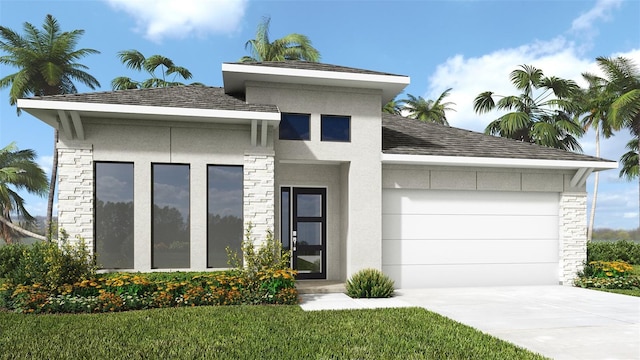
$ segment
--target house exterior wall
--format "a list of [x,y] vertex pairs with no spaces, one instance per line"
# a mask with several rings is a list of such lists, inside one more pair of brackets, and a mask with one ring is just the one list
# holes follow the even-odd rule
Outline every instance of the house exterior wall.
[[207,270],[207,165],[244,165],[244,185],[251,183],[257,186],[243,195],[251,206],[244,206],[244,220],[260,224],[261,230],[255,233],[260,241],[266,232],[260,231],[268,226],[273,229],[273,139],[269,137],[266,148],[251,147],[250,136],[250,125],[227,125],[200,123],[137,121],[132,125],[132,121],[105,119],[84,119],[85,141],[60,139],[61,165],[59,171],[59,223],[72,237],[79,234],[85,238],[89,247],[93,249],[93,204],[94,162],[132,162],[134,166],[134,271],[151,271],[152,185],[152,163],[188,164],[190,168],[190,205],[190,270]]
[[392,189],[420,189],[443,190],[488,191],[521,192],[536,192],[559,193],[559,225],[558,234],[559,268],[558,279],[561,284],[570,285],[586,259],[586,184],[579,187],[572,187],[570,182],[575,172],[566,170],[484,168],[405,165],[388,165],[383,165],[382,176],[382,187]]
[[[337,191],[348,198],[340,201],[344,210],[341,217],[349,224],[341,227],[344,240],[344,252],[341,257],[345,263],[344,269],[338,278],[343,279],[363,268],[381,268],[381,226],[379,222],[381,211],[381,169],[380,154],[382,133],[381,120],[381,92],[376,90],[252,82],[247,82],[246,87],[246,99],[248,103],[276,104],[281,112],[301,113],[310,114],[310,141],[288,140],[278,140],[278,131],[274,130],[276,162],[306,164],[341,164],[341,174],[344,186]],[[350,116],[350,142],[330,142],[320,141],[320,115],[341,115]],[[278,176],[277,188],[281,183],[295,186],[295,183],[283,176]]]

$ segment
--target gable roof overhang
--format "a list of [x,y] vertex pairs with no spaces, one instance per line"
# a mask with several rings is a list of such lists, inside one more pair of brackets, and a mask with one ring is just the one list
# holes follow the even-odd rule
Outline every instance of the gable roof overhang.
[[250,81],[326,86],[372,89],[378,89],[382,91],[382,103],[385,104],[395,98],[410,82],[410,78],[405,76],[367,71],[360,71],[356,69],[349,71],[342,68],[338,71],[331,71],[332,65],[321,64],[316,69],[312,65],[305,68],[300,68],[285,66],[270,66],[266,63],[255,64],[249,63],[222,63],[224,89],[227,94],[245,93],[245,82]]
[[576,170],[570,182],[571,187],[582,186],[592,172],[618,168],[618,163],[614,161],[569,160],[536,159],[518,158],[503,158],[481,157],[457,156],[416,155],[406,154],[395,154],[381,153],[381,160],[383,164],[401,164],[461,167],[481,167],[504,168],[535,169],[566,170]]

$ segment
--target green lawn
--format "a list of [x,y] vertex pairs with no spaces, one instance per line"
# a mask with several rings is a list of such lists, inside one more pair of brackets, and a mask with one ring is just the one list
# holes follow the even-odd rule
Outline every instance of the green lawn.
[[75,315],[28,315],[0,312],[0,359],[84,359],[88,358],[109,359],[194,359],[199,358],[216,359],[454,359],[544,359],[542,357],[443,317],[419,308],[305,312],[297,306],[229,306],[221,307],[172,308],[107,314]]
[[608,292],[622,294],[632,296],[640,297],[640,290],[636,289],[637,290],[625,289],[605,289],[593,288],[591,289],[596,290]]

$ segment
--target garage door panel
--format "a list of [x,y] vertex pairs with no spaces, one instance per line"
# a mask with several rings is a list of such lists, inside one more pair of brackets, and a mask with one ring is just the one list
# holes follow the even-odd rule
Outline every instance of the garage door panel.
[[558,215],[559,196],[555,193],[510,193],[490,191],[449,191],[427,190],[393,189],[384,189],[383,194],[383,214],[500,214],[508,215],[525,211],[529,214],[546,215]]
[[558,239],[558,221],[556,216],[515,215],[484,216],[476,215],[400,215],[388,214],[382,216],[383,225],[382,234],[383,239],[469,239],[481,240],[486,239],[492,240],[497,239]]
[[463,265],[459,264],[445,265],[387,265],[382,267],[384,273],[388,275],[394,280],[396,288],[458,287],[471,286],[500,286],[523,285],[558,285],[558,263],[547,263],[545,264],[511,264]]
[[383,270],[393,278],[399,287],[491,286],[558,284],[559,208],[559,193],[480,191],[393,189],[384,189],[382,224]]
[[529,239],[516,241],[506,240],[488,240],[484,241],[468,240],[413,240],[409,241],[393,240],[384,240],[382,244],[383,248],[383,265],[411,265],[464,264],[501,264],[524,263],[558,263],[558,244],[557,240]]

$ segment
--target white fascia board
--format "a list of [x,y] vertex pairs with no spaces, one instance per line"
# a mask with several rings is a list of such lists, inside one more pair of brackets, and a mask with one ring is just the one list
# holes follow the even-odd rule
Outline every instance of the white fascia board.
[[17,107],[24,110],[32,109],[49,110],[59,110],[85,112],[114,113],[165,116],[180,116],[210,118],[240,119],[251,120],[280,121],[280,114],[271,112],[262,112],[208,109],[165,107],[113,104],[72,102],[25,99],[18,99]]
[[222,71],[238,73],[269,75],[309,78],[330,79],[369,82],[389,83],[407,85],[411,82],[409,76],[358,73],[331,71],[288,68],[248,65],[228,63],[222,63]]
[[478,157],[437,156],[425,155],[387,154],[382,153],[381,160],[383,164],[403,164],[426,165],[453,166],[490,167],[523,168],[556,169],[571,169],[590,168],[596,171],[610,169],[614,169],[618,167],[618,162],[598,161],[551,160],[537,159],[498,158]]

